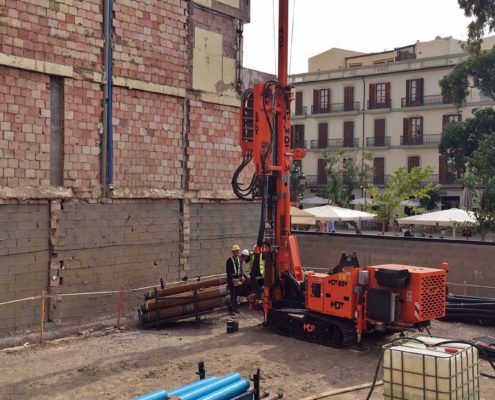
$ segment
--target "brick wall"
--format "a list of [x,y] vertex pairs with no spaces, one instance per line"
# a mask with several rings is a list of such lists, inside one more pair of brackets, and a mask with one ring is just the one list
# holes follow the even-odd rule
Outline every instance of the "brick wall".
[[[40,295],[42,291],[47,289],[48,282],[47,268],[49,257],[48,236],[49,232],[48,221],[48,205],[0,205],[0,302]],[[26,329],[36,329],[39,324],[39,300],[0,306],[0,335],[6,334],[15,330]]]
[[50,100],[49,83],[49,76],[0,66],[0,186],[46,186],[50,184],[50,167],[49,163],[50,149],[50,143],[49,104]]
[[[51,288],[51,293],[55,294],[118,290],[121,283],[130,287],[140,287],[158,284],[161,277],[166,281],[177,281],[179,277],[179,201],[128,202],[107,204],[91,204],[80,202],[63,202],[53,241],[54,263],[63,266],[58,273],[62,280],[60,285]],[[96,316],[112,314],[116,309],[116,297],[98,296],[83,296],[81,297],[65,297],[51,303],[51,319],[56,322],[67,322],[88,320]],[[136,304],[142,300],[142,293],[128,299]]]
[[[488,286],[493,286],[495,275],[491,262],[495,254],[495,245],[488,243],[464,242],[444,240],[411,239],[355,235],[331,235],[314,233],[316,234],[298,234],[302,263],[305,269],[334,267],[338,262],[342,252],[356,252],[361,265],[371,265],[399,263],[437,268],[444,262],[449,262],[448,282],[462,284],[465,280],[470,284]],[[471,295],[495,297],[495,290],[483,289],[469,289]],[[462,294],[462,288],[454,286],[448,288],[453,292]]]
[[175,97],[122,88],[114,88],[114,186],[119,186],[153,188],[176,189],[181,189],[183,151],[182,135],[183,121],[183,100]]

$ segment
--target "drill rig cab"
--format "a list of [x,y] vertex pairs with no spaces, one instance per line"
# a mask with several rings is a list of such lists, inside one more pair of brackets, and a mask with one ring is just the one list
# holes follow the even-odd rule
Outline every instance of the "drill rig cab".
[[[288,31],[288,0],[279,0],[279,51],[278,80],[255,85],[241,95],[240,131],[243,159],[232,179],[233,192],[241,199],[249,201],[261,200],[261,213],[253,269],[259,267],[260,257],[264,257],[264,285],[261,291],[265,323],[279,333],[336,347],[348,346],[361,341],[363,333],[373,331],[398,331],[427,327],[431,319],[445,316],[446,278],[447,264],[438,269],[392,264],[360,267],[355,255],[343,255],[338,265],[326,274],[306,272],[302,268],[297,239],[290,231],[290,165],[293,160],[302,159],[305,154],[305,149],[291,149],[291,126],[290,119],[291,87],[288,83],[287,66]],[[251,182],[245,185],[238,184],[241,173],[253,161],[254,172]]]

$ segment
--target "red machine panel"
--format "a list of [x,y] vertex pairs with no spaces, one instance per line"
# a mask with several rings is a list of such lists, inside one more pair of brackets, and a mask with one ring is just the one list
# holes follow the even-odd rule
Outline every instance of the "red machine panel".
[[[446,274],[444,270],[404,265],[391,264],[366,267],[370,275],[370,288],[379,288],[388,289],[398,294],[399,313],[397,322],[412,323],[416,323],[426,321],[445,316],[446,280]],[[377,270],[387,270],[398,271],[405,270],[409,271],[409,277],[407,286],[402,288],[397,288],[381,285],[377,279]]]
[[358,275],[359,269],[355,268],[349,268],[331,275],[326,274],[312,273],[308,274],[307,285],[308,283],[307,302],[306,306],[309,310],[329,315],[350,319],[354,319],[354,314],[356,310],[356,303],[357,297],[352,288],[358,284]]

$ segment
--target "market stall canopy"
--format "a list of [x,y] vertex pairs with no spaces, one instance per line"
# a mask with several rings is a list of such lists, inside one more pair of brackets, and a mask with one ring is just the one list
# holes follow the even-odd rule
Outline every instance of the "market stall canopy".
[[304,210],[315,216],[317,221],[354,221],[371,220],[376,217],[372,214],[365,212],[349,209],[328,205],[324,206],[311,208]]
[[359,205],[372,204],[374,200],[369,197],[365,197],[363,198],[358,198],[350,201],[350,204],[353,205]]
[[296,207],[291,207],[290,216],[291,214],[291,224],[302,225],[315,225],[316,221],[315,216],[307,212]]
[[445,210],[432,212],[398,219],[399,224],[428,225],[449,226],[453,226],[457,224],[466,223],[476,224],[477,222],[473,213],[457,208],[452,208]]
[[314,196],[316,197],[307,198],[302,200],[302,204],[307,205],[323,205],[330,204],[330,200],[328,199],[322,198],[318,196]]

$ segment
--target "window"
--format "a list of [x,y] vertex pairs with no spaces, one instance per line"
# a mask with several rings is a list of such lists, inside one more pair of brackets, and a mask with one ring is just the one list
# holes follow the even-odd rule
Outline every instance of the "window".
[[385,146],[385,119],[375,119],[374,124],[374,143],[373,141],[374,146]]
[[313,92],[313,102],[312,113],[322,113],[330,111],[330,89],[315,89]]
[[423,143],[423,117],[412,117],[410,118],[404,118],[403,123],[403,135],[401,144],[406,145],[417,145]]
[[355,147],[354,132],[354,121],[345,121],[344,124],[343,147]]
[[348,87],[344,87],[344,111],[350,111],[354,110],[354,87],[352,86],[346,86]]
[[64,109],[63,105],[64,101],[64,90],[63,92],[64,82],[62,77],[52,76],[50,78],[50,185],[55,186],[63,186],[63,150],[64,128]]
[[447,157],[440,155],[439,158],[439,184],[450,184],[454,183],[456,176],[455,166],[453,158]]
[[292,128],[292,136],[291,147],[294,148],[305,148],[305,135],[304,130],[305,126],[303,125],[293,125]]
[[371,109],[383,108],[387,108],[391,107],[390,91],[391,87],[390,82],[385,82],[387,83],[383,83],[371,84],[369,86],[369,95],[368,108]]
[[376,184],[384,184],[385,182],[384,167],[384,158],[382,157],[376,157],[378,158],[374,158],[373,163],[373,183]]
[[454,114],[446,114],[442,116],[442,128],[446,126],[448,124],[452,122],[461,122],[462,118],[461,114],[460,113],[456,113]]
[[407,162],[407,168],[408,172],[411,172],[412,169],[420,166],[420,157],[418,156],[409,156]]
[[295,101],[295,115],[303,115],[303,93],[301,92],[296,92]]
[[319,94],[320,98],[319,102],[320,106],[320,109],[325,110],[327,110],[329,106],[329,89],[320,89],[320,93]]
[[385,84],[383,83],[376,85],[376,95],[375,100],[376,98],[376,103],[379,104],[384,103],[386,98],[385,95],[386,93],[385,88]]
[[328,123],[319,123],[318,126],[318,148],[320,149],[324,149],[328,148]]
[[326,159],[319,159],[318,162],[317,169],[318,173],[317,178],[317,184],[322,185],[328,184],[327,183],[327,176],[326,167],[327,163]]
[[423,87],[424,81],[422,77],[418,79],[412,79],[406,81],[406,102],[405,106],[409,107],[412,106],[419,106],[423,105]]

